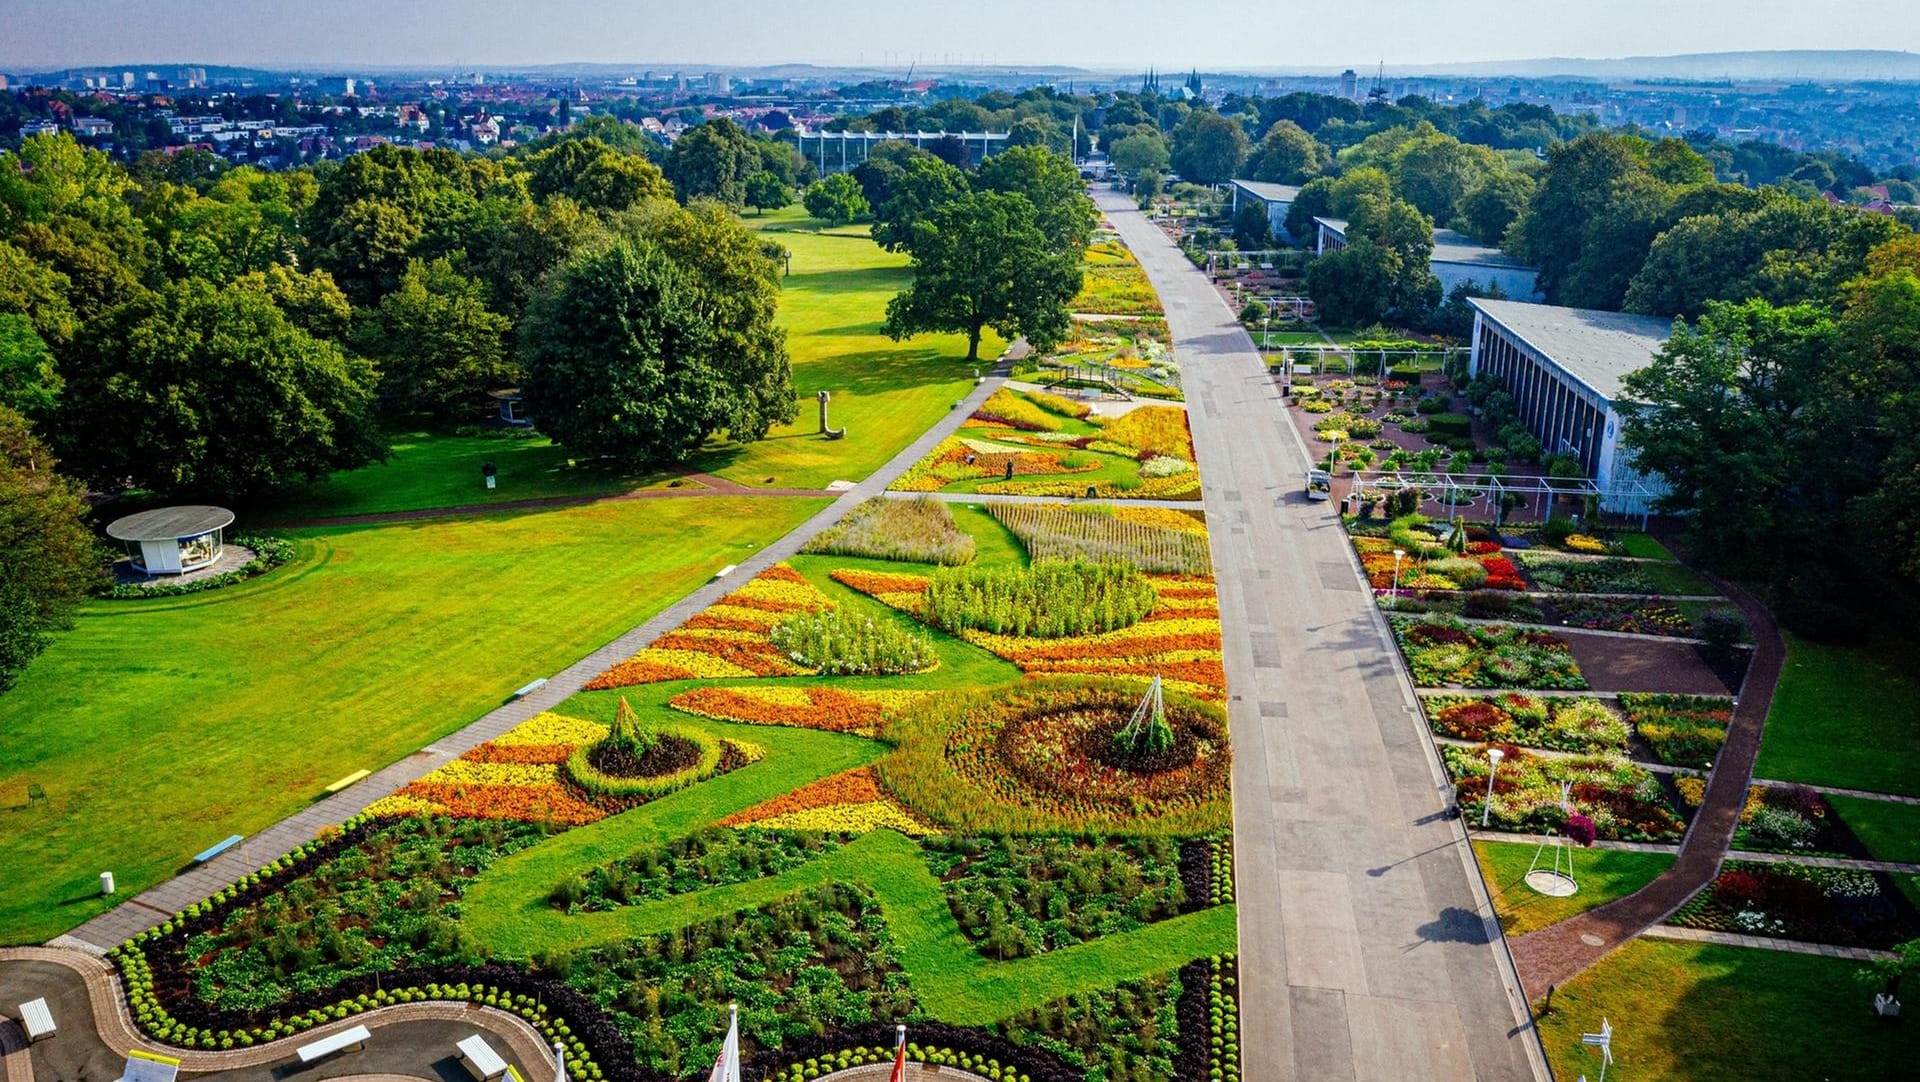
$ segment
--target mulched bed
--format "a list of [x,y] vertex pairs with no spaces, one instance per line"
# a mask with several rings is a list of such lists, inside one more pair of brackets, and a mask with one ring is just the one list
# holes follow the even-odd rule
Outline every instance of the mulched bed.
[[660,777],[690,768],[700,761],[701,750],[694,742],[671,734],[660,734],[644,755],[634,756],[628,748],[604,744],[589,749],[588,760],[595,770],[612,777],[629,778]]
[[1589,634],[1564,629],[1556,632],[1569,644],[1582,672],[1594,691],[1641,691],[1715,695],[1737,694],[1740,674],[1716,672],[1693,644]]

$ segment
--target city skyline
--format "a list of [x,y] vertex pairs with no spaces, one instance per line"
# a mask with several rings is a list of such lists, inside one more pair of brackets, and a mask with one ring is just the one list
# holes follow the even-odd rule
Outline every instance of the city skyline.
[[[1920,13],[1901,14],[1861,0],[1837,0],[1818,11],[1784,0],[1740,4],[1711,0],[1681,7],[1655,0],[1628,0],[1608,7],[1495,0],[1468,13],[1409,0],[1354,0],[1334,13],[1306,5],[1283,5],[1251,19],[1246,8],[1210,0],[1175,5],[1147,0],[1051,4],[1039,9],[1009,0],[978,0],[962,22],[871,0],[832,3],[799,19],[780,17],[794,9],[760,0],[741,0],[716,19],[709,9],[679,5],[571,0],[536,5],[512,0],[436,0],[400,5],[350,0],[324,6],[238,0],[101,0],[25,7],[0,15],[0,67],[32,69],[156,62],[265,67],[532,67],[570,63],[741,66],[793,63],[838,66],[1073,66],[1123,71],[1148,65],[1246,71],[1339,67],[1357,64],[1446,65],[1554,58],[1604,59],[1718,52],[1841,49],[1920,50]],[[1244,33],[1167,36],[1150,31],[1155,21],[1176,18],[1188,26],[1251,23]]]

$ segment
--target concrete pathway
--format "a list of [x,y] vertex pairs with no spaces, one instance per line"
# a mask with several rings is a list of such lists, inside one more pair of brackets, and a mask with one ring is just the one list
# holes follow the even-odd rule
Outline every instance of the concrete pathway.
[[1697,942],[1736,947],[1815,955],[1861,961],[1893,957],[1893,952],[1782,939],[1771,937],[1753,936],[1661,925],[1650,928],[1641,934],[1649,938]]
[[1121,195],[1100,190],[1095,198],[1142,264],[1163,301],[1176,346],[1201,469],[1220,598],[1234,750],[1235,847],[1240,919],[1243,1075],[1250,1082],[1365,1082],[1411,1078],[1513,1080],[1549,1077],[1460,823],[1446,817],[1452,791],[1333,507],[1303,498],[1308,456],[1248,335],[1204,276]]
[[549,676],[547,683],[524,698],[506,704],[415,753],[253,835],[221,856],[153,887],[54,940],[58,945],[104,950],[167,920],[170,916],[314,838],[321,829],[344,822],[381,797],[387,796],[437,767],[579,692],[591,679],[706,608],[761,571],[797,553],[810,540],[868,497],[878,494],[955,430],[1003,381],[1007,362],[1024,353],[1025,343],[1018,343],[1001,358],[995,375],[984,379],[944,418],[860,484],[836,496],[834,502],[781,539],[743,560],[728,578],[714,580],[563,671]]

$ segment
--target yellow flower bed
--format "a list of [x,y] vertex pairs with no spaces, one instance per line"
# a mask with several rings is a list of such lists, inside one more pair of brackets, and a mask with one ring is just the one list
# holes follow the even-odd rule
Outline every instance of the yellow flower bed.
[[580,745],[602,739],[608,732],[607,726],[589,720],[544,712],[513,728],[491,742],[500,746]]
[[403,793],[383,797],[369,804],[364,810],[364,814],[375,816],[390,816],[394,817],[441,814],[444,810],[441,804]]
[[1186,410],[1176,407],[1143,405],[1105,423],[1101,438],[1136,449],[1176,457],[1191,463],[1195,457],[1189,433]]
[[1103,647],[1121,645],[1145,639],[1182,635],[1220,635],[1220,622],[1213,618],[1181,618],[1169,620],[1145,621],[1118,630],[1096,634],[1052,639],[1038,639],[996,634],[975,629],[962,630],[959,635],[966,641],[1003,656],[1022,654],[1041,644],[1051,647]]
[[794,610],[817,611],[831,606],[826,597],[809,582],[797,582],[782,578],[771,578],[763,575],[755,578],[728,596],[727,600],[742,599],[762,601],[786,606]]
[[1606,544],[1598,539],[1588,535],[1572,534],[1565,539],[1564,545],[1568,549],[1575,552],[1591,554],[1605,554],[1608,550]]
[[892,829],[911,836],[924,836],[943,833],[937,829],[921,822],[892,801],[881,800],[864,803],[836,805],[784,813],[750,825],[764,829],[783,829],[838,833],[864,834],[881,828]]
[[785,618],[789,614],[763,609],[751,608],[727,604],[724,600],[707,608],[701,615],[754,626],[763,629],[769,629]]
[[674,633],[677,638],[690,639],[705,639],[742,642],[762,642],[766,637],[764,632],[730,629],[702,628],[682,628]]
[[1206,523],[1182,512],[1168,508],[1118,506],[1113,509],[1114,517],[1123,521],[1205,537],[1208,533]]
[[428,773],[418,780],[418,784],[440,784],[460,786],[481,786],[536,787],[554,784],[559,778],[559,764],[528,764],[485,762],[475,762],[464,759],[456,759]]
[[632,661],[668,667],[685,673],[687,678],[732,678],[751,677],[755,675],[751,670],[724,660],[711,654],[687,650],[648,647],[643,649],[634,656]]

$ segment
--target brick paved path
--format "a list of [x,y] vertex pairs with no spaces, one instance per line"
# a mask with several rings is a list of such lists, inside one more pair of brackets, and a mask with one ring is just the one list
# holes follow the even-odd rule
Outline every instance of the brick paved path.
[[1511,940],[1511,950],[1528,997],[1539,999],[1549,987],[1572,977],[1620,945],[1664,920],[1715,877],[1730,848],[1760,747],[1765,720],[1785,658],[1785,645],[1772,614],[1746,591],[1709,575],[1709,581],[1740,607],[1754,636],[1756,648],[1737,701],[1726,739],[1709,780],[1705,797],[1684,838],[1673,866],[1639,891],[1571,919]]
[[506,704],[415,753],[257,833],[216,859],[157,885],[89,921],[55,942],[105,950],[150,927],[314,838],[322,828],[346,821],[377,799],[389,795],[433,769],[579,692],[589,680],[685,621],[766,568],[797,553],[810,540],[865,499],[878,494],[961,425],[1004,380],[1008,362],[1025,353],[1025,343],[1016,343],[1000,360],[993,376],[985,378],[944,418],[867,479],[836,497],[835,502],[776,542],[745,559],[727,579],[713,581],[560,673],[524,698]]
[[[399,1022],[426,1020],[456,1021],[471,1025],[505,1044],[518,1062],[549,1077],[556,1060],[541,1035],[520,1017],[495,1009],[457,1001],[424,1001],[386,1006],[265,1044],[227,1051],[186,1050],[160,1044],[139,1033],[129,1013],[117,974],[105,960],[79,951],[41,947],[0,948],[0,987],[4,987],[4,965],[11,961],[45,962],[67,967],[84,983],[92,1018],[56,1017],[59,1028],[76,1030],[89,1025],[118,1057],[136,1049],[179,1058],[183,1073],[218,1072],[293,1060],[299,1047],[353,1026],[366,1025],[378,1037],[379,1028]],[[6,1082],[34,1082],[33,1072],[17,1025],[0,1022],[0,1049],[6,1052]],[[431,1076],[429,1064],[450,1054],[448,1049],[422,1049],[421,1076]]]

